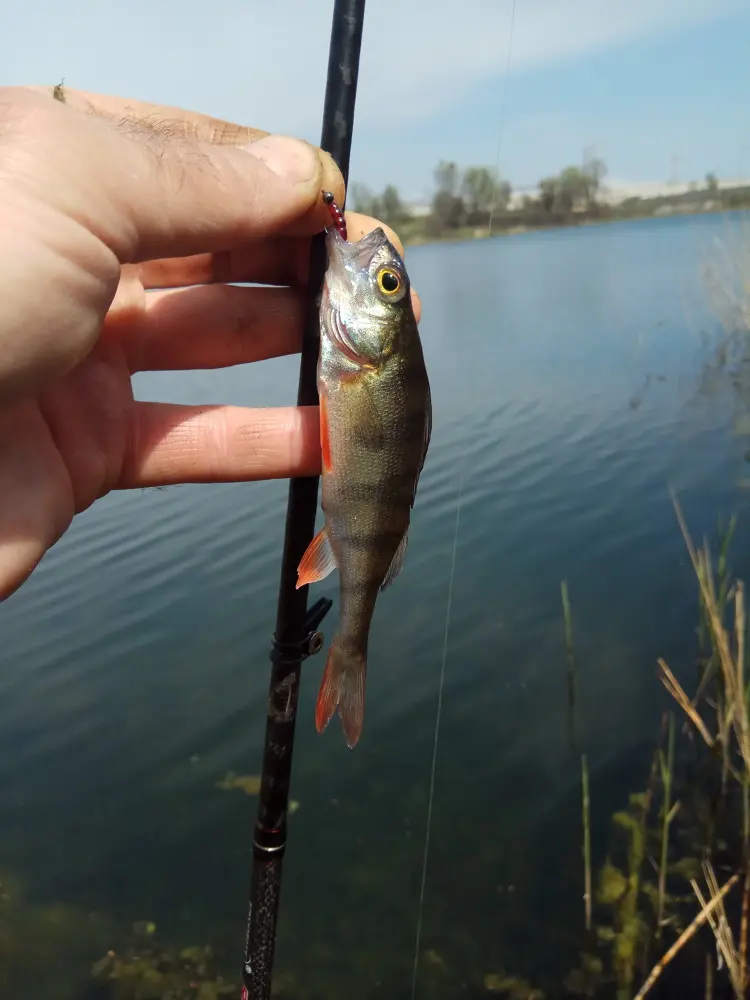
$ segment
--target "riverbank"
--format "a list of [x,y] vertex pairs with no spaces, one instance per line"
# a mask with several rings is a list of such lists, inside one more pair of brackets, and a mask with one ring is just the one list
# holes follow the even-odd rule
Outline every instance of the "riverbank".
[[491,232],[487,225],[479,227],[469,226],[447,230],[440,234],[424,234],[422,224],[417,227],[413,225],[414,220],[408,220],[400,225],[398,230],[404,246],[420,246],[440,243],[459,242],[525,234],[533,232],[606,225],[645,219],[666,218],[676,216],[719,215],[728,212],[750,212],[750,205],[730,206],[724,204],[716,203],[707,208],[698,208],[687,210],[681,207],[668,211],[662,210],[591,217],[572,217],[568,220],[558,219],[548,224],[524,224],[516,221],[511,225],[503,224],[502,219],[492,226]]

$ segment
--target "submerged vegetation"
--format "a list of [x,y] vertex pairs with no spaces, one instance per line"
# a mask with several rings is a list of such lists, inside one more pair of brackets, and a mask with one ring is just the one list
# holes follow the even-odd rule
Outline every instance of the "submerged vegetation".
[[688,185],[687,190],[665,191],[659,194],[612,199],[605,186],[607,167],[601,159],[590,157],[582,164],[566,166],[559,174],[541,179],[535,189],[525,193],[514,192],[510,184],[486,166],[472,166],[462,169],[454,162],[440,162],[434,171],[434,191],[429,205],[418,210],[405,204],[396,187],[389,183],[379,195],[360,184],[352,184],[349,199],[352,208],[379,218],[396,229],[407,244],[441,239],[466,239],[534,229],[659,216],[744,209],[750,208],[750,187],[722,188],[714,174],[708,173],[703,181]]
[[210,947],[204,946],[175,949],[165,948],[154,939],[155,928],[152,923],[134,927],[133,940],[123,955],[110,951],[92,967],[92,978],[107,988],[107,995],[113,1000],[206,1000],[218,1000],[222,997],[238,996],[240,984],[227,981],[216,968],[216,956]]
[[[750,688],[745,675],[746,619],[744,584],[731,578],[727,554],[737,521],[719,527],[718,556],[714,562],[708,542],[695,549],[678,506],[677,514],[698,583],[700,612],[695,693],[690,697],[666,661],[658,660],[660,679],[678,707],[681,717],[666,712],[645,789],[631,793],[627,808],[612,815],[613,836],[604,861],[595,876],[593,926],[590,907],[589,784],[586,756],[582,757],[585,928],[589,936],[578,967],[570,972],[563,985],[565,995],[641,1000],[669,973],[674,995],[718,996],[720,976],[727,976],[734,1000],[744,1000],[750,987],[748,928],[750,917]],[[688,993],[685,983],[696,982],[696,968],[700,970],[701,988]],[[566,633],[569,638],[569,604],[564,600]],[[687,969],[680,970],[678,960],[687,955]]]

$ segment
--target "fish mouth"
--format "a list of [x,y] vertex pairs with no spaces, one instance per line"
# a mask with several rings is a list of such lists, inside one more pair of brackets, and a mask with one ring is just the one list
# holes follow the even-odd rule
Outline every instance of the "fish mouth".
[[325,331],[329,339],[339,352],[358,367],[363,367],[364,359],[358,354],[339,311],[331,299],[327,281],[323,285],[321,304],[321,309]]
[[326,232],[326,245],[329,261],[329,266],[337,270],[352,270],[359,271],[367,264],[378,249],[390,243],[382,227],[377,227],[358,241],[354,242],[346,241],[335,227],[331,227]]

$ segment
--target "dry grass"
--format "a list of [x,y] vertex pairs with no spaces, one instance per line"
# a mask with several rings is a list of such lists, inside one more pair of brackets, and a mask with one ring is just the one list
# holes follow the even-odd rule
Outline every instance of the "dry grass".
[[[735,874],[714,894],[708,902],[701,901],[702,909],[673,945],[668,950],[654,967],[642,987],[633,1000],[642,1000],[651,989],[664,970],[704,923],[713,919],[713,911],[723,906],[724,897],[736,883],[740,877]],[[692,886],[701,900],[700,894],[693,879]]]
[[[659,659],[661,680],[708,747],[721,756],[723,779],[731,778],[738,783],[742,799],[744,867],[720,887],[711,864],[704,861],[703,868],[706,887],[703,891],[693,879],[691,883],[701,908],[695,919],[655,966],[635,999],[642,1000],[668,964],[704,923],[708,922],[716,940],[720,968],[726,968],[736,1000],[745,1000],[750,986],[747,963],[750,886],[750,719],[745,669],[747,623],[743,582],[737,580],[726,586],[719,573],[718,584],[708,544],[696,549],[688,533],[679,504],[674,500],[678,519],[699,585],[702,610],[708,631],[712,652],[694,697],[690,698],[666,663]],[[724,897],[741,878],[744,886],[739,932],[734,934],[724,907]],[[711,728],[699,710],[699,704],[711,710],[714,716]],[[724,623],[727,617],[731,619],[731,628]],[[750,305],[750,287],[747,301]]]
[[704,278],[712,309],[724,328],[730,332],[750,332],[750,222],[742,219],[726,223],[722,236],[715,239],[710,261],[704,267]]

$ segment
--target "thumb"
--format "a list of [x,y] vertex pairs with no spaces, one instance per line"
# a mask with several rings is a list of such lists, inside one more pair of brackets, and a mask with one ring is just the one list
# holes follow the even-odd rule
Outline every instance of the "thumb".
[[341,202],[345,186],[340,172],[328,154],[302,140],[248,130],[245,146],[208,141],[204,130],[185,128],[185,122],[155,115],[84,111],[27,88],[6,88],[0,91],[0,126],[6,117],[13,126],[0,140],[13,146],[4,180],[40,204],[45,204],[87,229],[111,249],[121,263],[231,249],[277,231],[307,236],[325,227],[329,217],[320,191],[331,190]]
[[[158,151],[158,165],[151,163],[144,169],[136,170],[121,158],[113,195],[117,205],[121,231],[129,236],[117,256],[123,263],[233,249],[254,240],[277,233],[301,236],[310,235],[324,228],[330,221],[329,211],[321,199],[322,190],[332,190],[338,202],[343,200],[344,182],[338,167],[327,153],[303,141],[285,136],[269,135],[240,148],[180,138],[163,143]],[[130,150],[130,159],[154,160],[154,151],[148,139]]]

